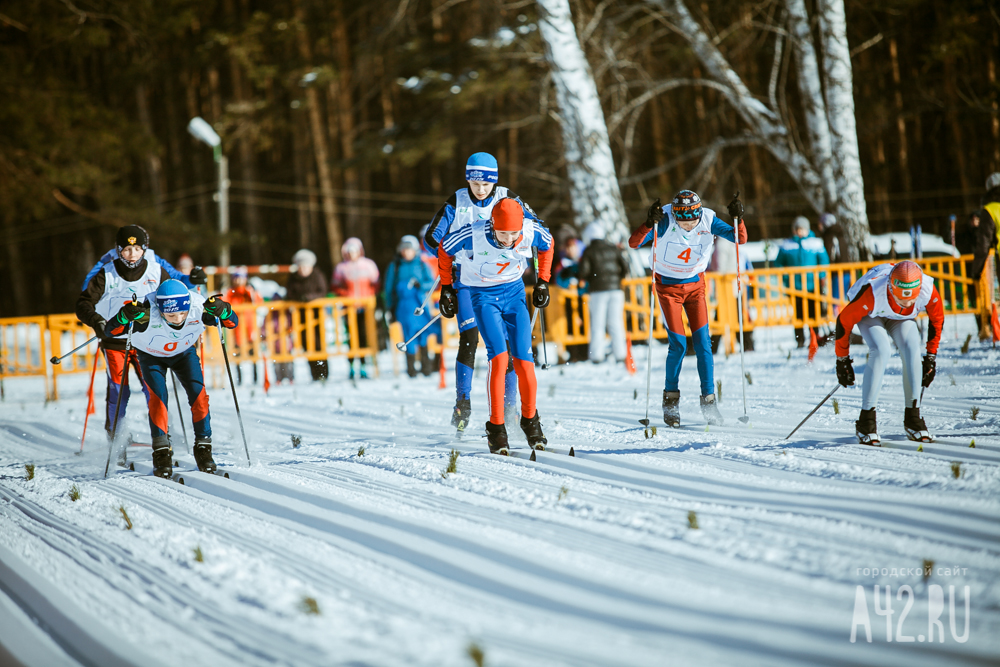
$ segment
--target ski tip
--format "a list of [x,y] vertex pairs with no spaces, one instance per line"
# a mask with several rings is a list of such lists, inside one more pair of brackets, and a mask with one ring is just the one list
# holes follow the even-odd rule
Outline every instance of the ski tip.
[[224,478],[229,479],[230,477],[229,473],[228,472],[224,472],[226,473],[223,473]]
[[177,480],[179,484],[184,485],[185,485],[185,482],[183,477],[178,476]]
[[574,447],[571,446],[570,450],[569,451],[569,456],[574,457],[576,456]]
[[534,450],[532,450],[529,459],[531,461],[536,461],[536,455]]
[[134,462],[130,462],[128,468],[129,466],[130,471],[133,471],[134,473],[135,469]]

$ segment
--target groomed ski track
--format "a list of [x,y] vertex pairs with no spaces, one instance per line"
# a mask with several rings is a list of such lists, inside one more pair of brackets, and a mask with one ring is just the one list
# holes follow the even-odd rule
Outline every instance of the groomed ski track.
[[[540,452],[532,463],[524,440],[511,427],[512,444],[525,458],[488,455],[479,424],[484,421],[482,375],[475,380],[473,426],[458,440],[447,422],[455,394],[428,380],[391,379],[275,387],[268,398],[244,385],[239,395],[255,464],[247,469],[227,387],[210,392],[217,460],[231,479],[197,473],[177,433],[174,444],[185,484],[150,476],[149,448],[132,447],[135,472],[119,468],[106,482],[100,415],[92,416],[84,455],[77,456],[85,388],[80,376],[61,380],[62,401],[44,406],[40,385],[8,380],[0,415],[0,653],[29,665],[470,665],[469,644],[481,646],[490,665],[996,665],[1000,643],[1000,353],[974,345],[967,356],[946,336],[937,380],[927,393],[923,416],[941,441],[918,448],[903,436],[898,357],[891,362],[878,414],[885,448],[857,446],[852,427],[861,403],[859,389],[838,391],[840,415],[828,404],[789,441],[782,439],[834,383],[832,350],[822,349],[814,366],[804,365],[804,350],[748,354],[750,425],[742,426],[738,358],[715,357],[727,426],[706,429],[697,409],[697,377],[690,359],[682,377],[682,429],[670,430],[659,419],[659,389],[653,397],[658,435],[647,440],[636,420],[644,414],[644,376],[587,364],[538,371],[539,409],[549,442],[577,454]],[[872,605],[873,585],[912,586],[915,601],[901,630],[913,636],[928,631],[928,586],[945,587],[944,643],[885,641],[886,623]],[[850,640],[857,585],[866,589],[874,641]],[[964,586],[970,587],[969,641],[952,638],[947,607],[949,586],[957,588],[958,634],[964,626]],[[923,567],[926,559],[961,575],[865,576],[859,570]],[[135,390],[126,423],[138,439],[149,431]],[[442,475],[452,448],[459,452],[457,473]],[[663,347],[657,349],[654,387],[662,381]],[[36,465],[34,480],[24,480],[25,463]],[[314,599],[320,614],[308,614],[304,599]],[[83,495],[74,503],[67,496],[74,483]],[[864,348],[857,348],[856,366],[863,371]],[[906,599],[893,601],[898,619]]]

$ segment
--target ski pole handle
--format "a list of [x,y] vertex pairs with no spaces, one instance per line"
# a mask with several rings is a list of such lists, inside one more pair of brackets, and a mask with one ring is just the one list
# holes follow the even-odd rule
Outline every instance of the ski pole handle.
[[94,341],[98,339],[98,335],[94,335],[89,339],[85,342],[71,351],[60,357],[53,356],[50,360],[51,364],[57,365],[61,363],[64,359],[72,355],[87,346]]
[[440,320],[442,316],[440,313],[406,341],[401,343],[396,343],[396,348],[401,351],[405,350],[408,345],[439,320]]
[[414,310],[414,316],[421,316],[429,302],[433,294],[440,282],[440,276],[437,276],[432,285],[425,296],[424,300],[419,307]]

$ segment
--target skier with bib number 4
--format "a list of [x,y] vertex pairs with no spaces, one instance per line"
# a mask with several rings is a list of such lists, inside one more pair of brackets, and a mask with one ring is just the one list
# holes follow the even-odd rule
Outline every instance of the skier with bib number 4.
[[452,272],[454,260],[460,259],[462,266],[461,279],[466,287],[477,327],[485,342],[489,359],[488,390],[490,417],[486,425],[489,449],[493,453],[508,454],[508,439],[505,425],[504,392],[509,346],[521,398],[520,426],[532,449],[542,449],[547,442],[535,404],[537,387],[532,350],[531,322],[526,305],[522,277],[534,247],[538,249],[538,273],[532,298],[534,308],[546,308],[549,302],[548,282],[551,278],[553,240],[550,232],[536,220],[528,217],[519,202],[512,198],[503,198],[492,208],[490,220],[476,220],[445,237],[439,247],[439,266],[442,285],[439,308],[443,317],[452,318],[459,312],[459,299]]
[[[488,153],[478,152],[468,157],[465,174],[469,186],[457,190],[439,210],[422,236],[423,247],[430,253],[438,257],[440,244],[445,237],[477,221],[488,221],[495,204],[505,198],[511,198],[521,206],[525,217],[532,220],[538,220],[532,209],[506,187],[498,185],[499,175],[497,159]],[[462,275],[461,259],[453,263],[454,273],[452,282],[457,292],[458,306],[459,348],[456,360],[456,401],[451,423],[461,431],[468,424],[471,413],[470,392],[480,332],[477,328],[475,313]],[[513,366],[507,368],[505,383],[505,407],[511,417],[516,414],[517,381]]]
[[737,221],[738,231],[717,217],[714,211],[703,206],[700,196],[690,190],[682,190],[674,198],[670,206],[662,207],[658,198],[650,208],[646,220],[630,237],[629,246],[635,249],[653,241],[655,251],[651,258],[655,287],[660,306],[668,327],[668,349],[665,386],[662,403],[664,422],[671,427],[680,427],[679,393],[679,377],[686,350],[686,338],[681,311],[686,312],[694,344],[701,387],[700,403],[703,415],[709,425],[723,425],[723,419],[717,407],[714,383],[714,361],[712,355],[705,290],[706,286],[703,274],[711,260],[716,236],[742,244],[747,243],[747,231],[742,217],[744,209],[739,199],[734,197],[727,208],[731,217]]
[[[943,303],[931,277],[925,275],[917,263],[907,260],[894,265],[890,263],[882,264],[871,269],[848,290],[849,304],[841,310],[836,323],[836,369],[838,381],[843,387],[854,386],[855,376],[849,347],[852,330],[856,324],[870,351],[863,380],[862,410],[856,424],[856,434],[861,444],[880,445],[876,416],[876,408],[885,370],[894,342],[901,357],[904,395],[904,428],[909,439],[918,442],[933,442],[932,438],[920,413],[921,385],[928,388],[936,375],[936,356],[944,324]],[[926,311],[929,321],[925,356],[920,360],[921,335],[915,317],[922,311]]]
[[168,397],[166,381],[168,370],[172,370],[186,391],[191,409],[195,438],[193,453],[199,470],[214,473],[217,468],[212,456],[210,414],[203,374],[197,351],[197,342],[207,326],[216,326],[219,321],[229,330],[238,326],[238,318],[229,303],[215,296],[206,299],[197,293],[192,293],[178,280],[163,281],[155,293],[156,308],[152,308],[148,301],[124,306],[106,326],[107,336],[121,335],[133,321],[132,344],[137,353],[144,380],[149,389],[149,421],[152,439],[152,454],[155,476],[169,478],[172,474],[172,463],[168,440]]

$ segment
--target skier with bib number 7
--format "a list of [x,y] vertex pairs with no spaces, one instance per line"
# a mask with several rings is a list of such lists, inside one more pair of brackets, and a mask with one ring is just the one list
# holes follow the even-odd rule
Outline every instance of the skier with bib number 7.
[[505,423],[504,394],[509,345],[521,399],[520,425],[532,449],[542,449],[546,443],[535,403],[537,388],[532,350],[531,322],[526,305],[524,284],[521,278],[534,248],[538,248],[538,270],[532,301],[535,308],[546,308],[549,302],[548,282],[551,277],[553,242],[550,232],[536,220],[527,217],[520,203],[512,198],[503,198],[494,206],[489,220],[477,220],[446,236],[439,246],[438,258],[442,285],[439,308],[443,317],[452,318],[459,312],[459,296],[453,283],[452,264],[460,257],[462,266],[461,280],[467,288],[477,327],[485,342],[489,359],[488,390],[490,417],[486,425],[489,448],[492,453],[508,454],[508,441]]
[[144,380],[149,389],[149,421],[152,439],[152,453],[155,476],[169,478],[172,474],[172,463],[168,440],[168,397],[166,379],[168,370],[172,370],[186,391],[191,409],[195,437],[194,456],[199,469],[204,472],[215,472],[216,466],[212,456],[209,404],[196,345],[206,326],[214,326],[219,322],[229,330],[238,326],[238,318],[228,302],[214,296],[206,299],[199,294],[190,292],[179,280],[163,281],[155,293],[156,308],[152,308],[149,302],[125,304],[105,327],[107,336],[121,335],[132,322],[131,342],[137,353]]
[[716,236],[742,244],[747,243],[747,231],[742,217],[744,209],[739,199],[734,197],[727,208],[731,217],[737,220],[738,230],[719,219],[713,210],[704,207],[699,196],[691,190],[681,190],[668,207],[661,207],[659,198],[649,209],[646,221],[630,236],[629,245],[635,249],[653,241],[655,252],[650,256],[656,292],[668,329],[668,349],[665,385],[662,402],[664,421],[668,426],[680,427],[679,393],[679,377],[686,350],[686,339],[681,310],[687,314],[695,349],[701,388],[701,409],[708,424],[721,425],[724,421],[717,407],[714,383],[714,361],[712,357],[704,273],[712,256]]
[[[489,153],[476,152],[467,159],[465,177],[468,185],[456,191],[439,210],[430,224],[422,235],[423,248],[436,257],[442,239],[477,221],[488,221],[494,206],[504,198],[511,198],[519,203],[526,218],[538,220],[531,208],[505,186],[499,185],[499,170],[496,158]],[[475,314],[462,278],[462,263],[460,259],[452,264],[454,270],[452,282],[457,291],[458,307],[459,348],[456,359],[456,402],[453,410],[451,424],[462,431],[469,422],[471,411],[470,393],[476,352],[479,342],[480,333],[477,328]],[[510,416],[516,415],[517,382],[513,367],[507,369],[505,391],[505,408]]]

